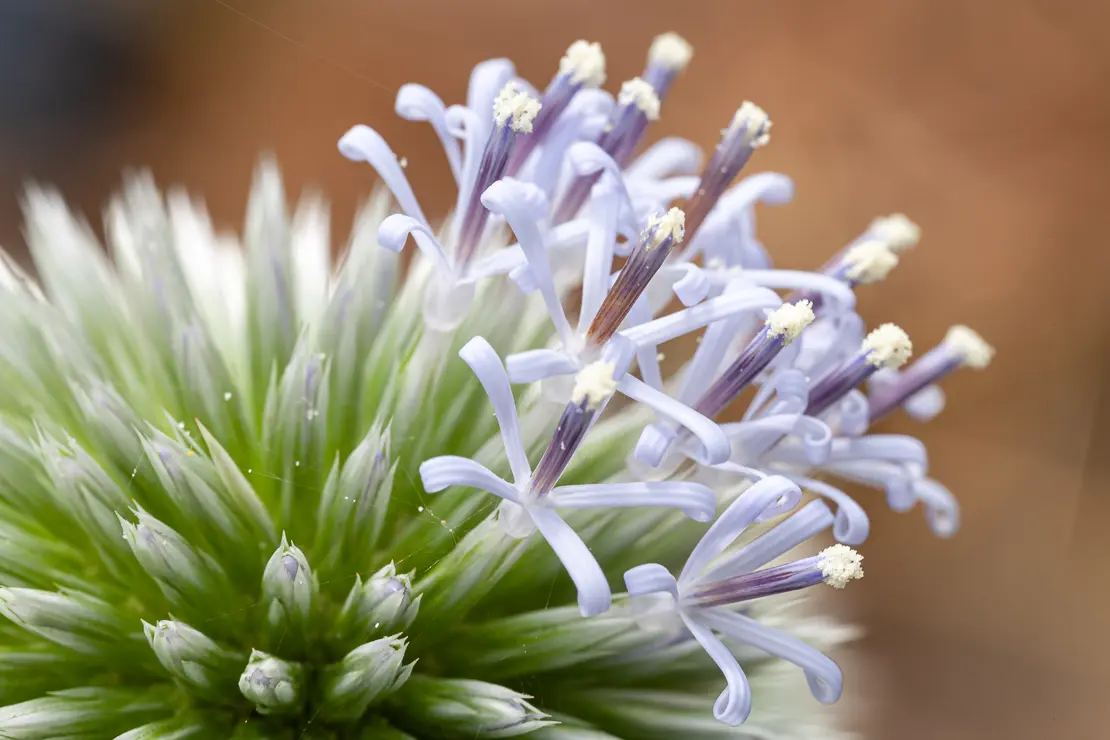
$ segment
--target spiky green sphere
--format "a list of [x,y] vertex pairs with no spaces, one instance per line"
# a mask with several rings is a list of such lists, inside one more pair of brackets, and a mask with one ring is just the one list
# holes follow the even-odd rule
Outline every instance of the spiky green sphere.
[[[481,333],[502,353],[538,346],[547,340],[546,315],[501,280],[482,287],[458,335],[439,347],[422,336],[421,289],[430,272],[418,265],[405,277],[395,255],[377,247],[375,234],[388,202],[378,197],[363,210],[338,266],[332,266],[325,207],[307,199],[289,219],[276,170],[263,168],[254,190],[242,242],[214,234],[203,212],[178,193],[165,199],[146,181],[134,182],[110,208],[106,224],[109,257],[55,195],[33,192],[27,200],[27,232],[39,283],[5,259],[0,310],[0,615],[0,738],[494,738],[530,733],[539,738],[831,737],[798,675],[737,646],[759,701],[750,722],[736,730],[714,721],[709,710],[722,685],[719,671],[691,640],[651,650],[652,637],[620,602],[606,616],[583,620],[574,604],[574,589],[540,536],[512,540],[491,524],[492,497],[457,488],[427,497],[415,473],[421,460],[446,453],[477,457],[498,471],[507,468],[484,393],[455,353],[463,340]],[[569,516],[613,581],[639,562],[680,563],[703,530],[675,514],[633,509],[618,514]],[[581,449],[566,480],[599,481],[618,473],[645,412],[631,409],[608,417]],[[560,411],[536,390],[518,398],[532,452],[539,450]],[[759,613],[822,647],[848,636],[822,622],[796,619],[772,603]]]

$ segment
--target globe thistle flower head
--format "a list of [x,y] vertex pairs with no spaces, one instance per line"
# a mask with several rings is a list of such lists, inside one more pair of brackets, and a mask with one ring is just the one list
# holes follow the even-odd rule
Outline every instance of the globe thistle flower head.
[[[953,495],[929,475],[926,449],[914,437],[872,433],[871,425],[899,408],[924,419],[943,405],[938,382],[961,366],[984,368],[994,352],[972,331],[959,327],[913,364],[905,332],[888,324],[865,336],[854,290],[889,268],[918,235],[905,218],[880,220],[818,270],[777,270],[755,232],[755,205],[788,203],[794,187],[785,174],[739,174],[767,138],[771,122],[759,107],[744,102],[704,167],[696,144],[672,138],[638,149],[692,51],[686,41],[667,33],[654,41],[643,75],[606,94],[604,55],[594,42],[572,43],[541,94],[501,58],[475,66],[464,101],[450,104],[417,83],[397,91],[397,114],[433,127],[458,190],[453,215],[440,222],[425,214],[396,154],[372,128],[357,125],[339,140],[341,154],[372,166],[383,186],[363,206],[346,246],[334,260],[326,205],[315,196],[290,209],[275,165],[260,167],[240,237],[218,233],[200,206],[181,192],[160,193],[148,178],[133,178],[106,211],[106,245],[52,193],[32,190],[25,201],[33,270],[0,253],[0,378],[0,738],[77,738],[560,738],[726,737],[751,716],[752,734],[785,740],[831,735],[836,719],[820,708],[841,694],[841,670],[825,654],[852,635],[791,605],[813,585],[841,589],[863,574],[858,546],[870,532],[866,508],[833,484],[838,478],[880,489],[895,511],[922,506],[937,535],[953,535],[960,514]],[[681,373],[663,372],[665,344],[697,332],[701,343]],[[752,398],[739,421],[720,418],[747,390]],[[420,253],[407,265],[397,255],[411,239]],[[812,540],[829,528],[838,544],[821,549]]]

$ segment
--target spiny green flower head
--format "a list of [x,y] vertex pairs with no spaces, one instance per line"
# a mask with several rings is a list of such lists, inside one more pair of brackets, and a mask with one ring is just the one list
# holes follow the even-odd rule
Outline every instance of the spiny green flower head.
[[[841,696],[842,673],[823,652],[853,635],[828,620],[800,615],[794,604],[809,586],[841,588],[862,574],[857,546],[870,530],[865,509],[829,481],[837,477],[878,487],[898,511],[922,505],[935,532],[950,536],[958,523],[954,498],[926,474],[925,448],[913,438],[866,433],[871,424],[899,408],[926,419],[944,405],[936,381],[963,365],[985,367],[992,350],[963,326],[909,367],[910,339],[893,324],[864,332],[853,288],[880,280],[918,236],[904,216],[880,218],[817,272],[774,270],[754,233],[753,205],[789,202],[793,185],[775,172],[733,180],[769,135],[770,121],[759,107],[744,102],[700,175],[697,146],[670,138],[633,157],[691,49],[669,33],[656,39],[643,75],[604,94],[604,58],[597,44],[574,43],[543,94],[535,94],[504,59],[475,67],[466,105],[445,106],[430,90],[410,84],[398,93],[398,113],[434,126],[459,185],[458,206],[440,231],[428,223],[394,154],[372,129],[358,125],[339,142],[345,156],[372,164],[388,189],[368,200],[338,261],[333,263],[326,206],[307,197],[290,217],[276,167],[259,169],[241,241],[215,233],[199,204],[135,179],[107,210],[107,252],[55,194],[33,191],[26,197],[27,232],[36,278],[5,256],[0,267],[0,737],[22,739],[385,738],[804,738],[839,736],[825,705]],[[669,340],[704,329],[698,351],[679,374],[663,378],[660,347]],[[740,422],[713,421],[749,386],[756,392]],[[828,528],[839,543],[807,557],[789,559]],[[404,269],[397,253],[411,236],[424,254]]]

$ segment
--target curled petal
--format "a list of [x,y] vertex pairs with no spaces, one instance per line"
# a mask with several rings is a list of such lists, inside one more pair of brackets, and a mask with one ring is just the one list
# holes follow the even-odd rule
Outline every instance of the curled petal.
[[416,219],[404,214],[392,214],[383,220],[378,229],[378,239],[381,246],[394,252],[400,252],[411,235],[416,242],[419,249],[434,263],[447,274],[453,274],[452,266],[444,248],[438,241],[434,233],[427,225]]
[[578,330],[585,333],[602,303],[608,289],[613,259],[613,246],[616,240],[618,194],[614,185],[607,181],[595,186],[588,208],[590,229],[587,243],[582,285],[582,294]]
[[620,221],[622,234],[638,233],[640,224],[635,223],[633,215],[635,212],[632,206],[630,197],[624,185],[623,173],[619,165],[603,150],[593,142],[577,142],[567,149],[567,158],[573,170],[578,176],[590,176],[598,174],[608,177],[615,188],[620,206]]
[[432,126],[444,149],[450,167],[457,184],[460,182],[461,168],[458,146],[446,119],[446,109],[442,100],[426,86],[411,83],[403,85],[398,91],[395,103],[395,111],[401,117],[411,121],[426,121]]
[[780,514],[796,506],[802,494],[797,484],[784,477],[775,475],[767,477],[755,483],[740,495],[721,515],[705,534],[690,555],[678,579],[680,583],[687,584],[697,579],[716,557],[722,553],[748,526],[766,517]]
[[947,538],[952,536],[958,531],[960,522],[960,511],[958,503],[955,498],[948,489],[933,479],[924,478],[915,481],[914,491],[925,507],[930,529],[939,537]]
[[700,522],[711,522],[716,508],[716,494],[704,485],[687,482],[630,482],[624,483],[581,485],[556,487],[549,496],[550,505],[555,508],[583,508],[636,507],[641,506],[678,508],[690,518]]
[[913,490],[914,482],[920,475],[914,473],[910,467],[879,459],[855,459],[827,463],[822,469],[843,479],[871,486],[883,488],[886,492],[888,504],[893,511],[904,512],[913,508],[917,501],[917,497]]
[[[838,310],[848,310],[856,305],[856,294],[843,281],[818,273],[789,270],[770,270],[750,269],[740,273],[743,279],[753,285],[780,290],[795,290],[819,293],[832,301]],[[735,276],[729,271],[711,271],[707,279],[716,284],[723,284]]]
[[679,597],[677,583],[674,577],[664,566],[657,564],[643,564],[628,570],[624,575],[624,579],[627,592],[632,596],[640,596],[655,593],[669,593],[677,601]]
[[831,705],[841,697],[843,682],[842,673],[836,663],[818,650],[791,636],[768,627],[751,618],[724,608],[699,610],[698,618],[704,625],[730,638],[747,643],[771,655],[782,658],[800,667],[804,672],[812,694],[820,702]]
[[763,288],[754,289],[725,294],[654,320],[648,323],[624,329],[622,333],[637,344],[659,345],[723,319],[740,314],[768,308],[776,308],[782,304],[781,298],[774,292]]
[[727,686],[714,703],[714,715],[717,720],[731,726],[738,726],[746,720],[751,710],[751,690],[743,670],[725,645],[705,626],[693,619],[684,616],[683,621],[694,637],[721,670],[725,678]]
[[870,421],[869,404],[867,397],[860,390],[853,389],[847,393],[844,397],[836,406],[841,431],[849,437],[858,437],[866,432]]
[[774,372],[769,381],[760,386],[742,418],[743,422],[752,420],[763,411],[773,397],[776,401],[770,405],[768,413],[784,415],[800,415],[808,404],[808,379],[803,371],[793,368],[782,368]]
[[726,461],[731,451],[729,441],[719,426],[690,407],[653,388],[631,375],[626,375],[620,380],[618,388],[626,396],[645,405],[689,430],[703,446],[699,456],[707,464],[714,464]]
[[372,166],[389,189],[405,213],[425,225],[428,223],[420,207],[395,154],[381,136],[371,128],[364,125],[356,125],[339,140],[338,147],[341,154],[352,161],[365,162]]
[[477,115],[482,129],[480,140],[484,142],[493,126],[492,113],[493,102],[502,89],[515,75],[515,67],[509,59],[496,58],[481,62],[474,67],[471,73],[468,86],[467,107]]
[[840,438],[833,443],[830,459],[835,462],[876,459],[895,463],[912,465],[923,474],[928,467],[927,451],[925,445],[916,438],[906,435],[876,434],[853,438]]
[[507,500],[519,503],[519,493],[514,487],[504,481],[480,464],[470,459],[457,456],[440,456],[424,461],[418,469],[425,490],[429,493],[436,493],[454,485],[477,488]]
[[704,271],[692,263],[678,263],[671,265],[664,265],[663,269],[664,273],[673,272],[673,280],[672,289],[676,297],[687,307],[695,305],[707,297],[711,288],[711,284]]
[[833,534],[837,541],[849,545],[859,545],[868,538],[870,524],[866,514],[856,501],[840,489],[818,480],[797,476],[789,476],[791,480],[815,494],[833,501],[837,506]]
[[626,176],[631,180],[656,180],[675,175],[689,175],[698,173],[702,166],[703,156],[701,148],[688,140],[676,137],[669,137],[660,140],[648,148],[626,168]]
[[578,601],[581,614],[585,617],[596,616],[608,610],[611,603],[611,592],[604,574],[594,557],[578,535],[553,511],[539,507],[534,507],[529,510],[537,527],[563,565],[578,590]]
[[474,111],[461,105],[454,105],[447,109],[446,118],[451,134],[464,142],[462,163],[455,211],[456,217],[452,222],[452,241],[457,241],[462,219],[459,215],[464,213],[470,202],[478,177],[484,147],[488,132],[483,123],[483,119]]
[[565,354],[554,350],[539,349],[520,352],[507,356],[506,363],[509,378],[512,383],[532,383],[551,377],[562,375],[572,375],[578,371],[578,365]]
[[906,399],[903,403],[904,410],[914,419],[921,422],[930,421],[942,412],[946,404],[946,395],[940,387],[935,385],[929,385]]
[[819,500],[813,500],[759,537],[727,557],[707,572],[704,578],[706,582],[717,581],[749,573],[778,558],[831,526],[835,519],[829,507]]
[[658,467],[667,451],[677,435],[675,430],[662,424],[649,424],[641,433],[633,453],[636,460],[652,467]]
[[537,186],[506,178],[493,183],[482,195],[482,203],[493,213],[504,216],[509,225],[513,230],[527,259],[530,270],[554,324],[565,346],[571,346],[572,332],[564,311],[552,276],[550,264],[538,223],[547,212],[547,200]]
[[700,177],[694,176],[683,176],[650,181],[635,181],[629,180],[629,191],[632,202],[637,206],[637,212],[645,212],[649,214],[653,211],[664,209],[673,201],[681,199],[688,199],[695,193],[700,182]]
[[468,365],[478,379],[490,400],[499,425],[506,454],[516,484],[521,485],[530,478],[531,472],[519,426],[519,419],[509,379],[497,353],[484,337],[474,337],[461,348],[459,355]]
[[[648,385],[658,390],[663,391],[662,372],[660,366],[658,348],[653,345],[634,345],[625,336],[617,334],[611,341],[627,342],[636,356],[641,378]],[[634,301],[625,322],[630,326],[638,325],[652,320],[652,311],[646,294],[640,294]]]

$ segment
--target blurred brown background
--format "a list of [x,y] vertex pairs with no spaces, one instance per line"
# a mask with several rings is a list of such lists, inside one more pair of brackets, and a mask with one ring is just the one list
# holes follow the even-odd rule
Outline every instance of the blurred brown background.
[[[899,418],[889,427],[921,435],[930,447],[935,475],[956,491],[963,505],[963,528],[952,542],[933,539],[918,512],[893,516],[872,493],[873,535],[865,547],[869,578],[834,605],[870,630],[850,667],[844,712],[869,738],[1106,738],[1110,721],[1103,690],[1110,685],[1110,433],[1110,301],[1104,283],[1110,263],[1110,4],[1096,0],[844,0],[840,2],[692,0],[677,4],[642,0],[393,0],[166,0],[156,13],[137,0],[74,0],[67,4],[17,0],[0,16],[0,67],[19,66],[0,74],[0,239],[18,249],[17,191],[25,177],[54,182],[94,218],[125,167],[151,166],[161,183],[183,183],[207,199],[218,220],[237,227],[258,152],[276,151],[293,191],[308,183],[322,187],[335,204],[337,232],[347,228],[356,201],[372,186],[370,170],[341,159],[334,142],[352,123],[371,123],[410,161],[409,173],[424,203],[446,208],[452,185],[430,129],[393,116],[393,94],[406,80],[427,83],[449,103],[463,99],[470,66],[487,57],[509,55],[523,75],[543,86],[569,41],[600,40],[608,53],[610,90],[639,71],[652,35],[675,29],[695,44],[694,62],[673,91],[651,136],[684,135],[709,147],[741,99],[754,99],[775,118],[774,143],[758,155],[756,168],[786,171],[798,184],[795,204],[761,214],[760,234],[784,267],[813,267],[878,214],[902,210],[923,224],[925,240],[884,285],[860,291],[866,318],[901,322],[922,349],[937,341],[951,323],[969,323],[996,344],[1000,355],[986,375],[963,372],[946,385],[952,407],[926,428]],[[83,51],[68,57],[44,41],[61,34]],[[16,34],[15,18],[35,31]]]

